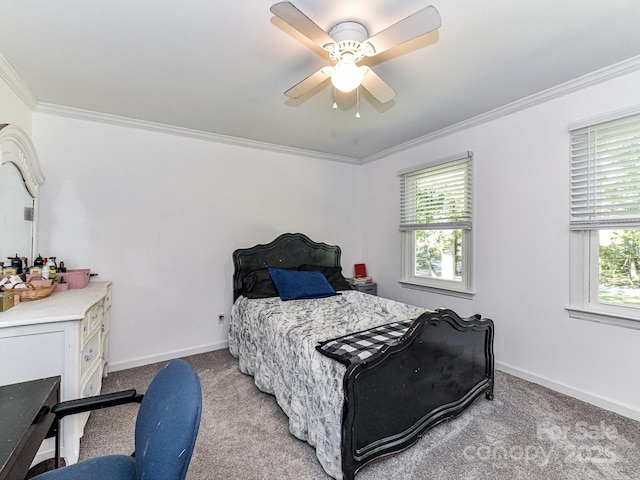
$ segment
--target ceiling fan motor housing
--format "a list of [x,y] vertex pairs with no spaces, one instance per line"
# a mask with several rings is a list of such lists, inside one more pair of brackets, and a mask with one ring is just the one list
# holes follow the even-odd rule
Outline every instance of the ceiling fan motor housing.
[[350,21],[346,21],[337,24],[329,30],[328,34],[337,42],[348,40],[353,40],[359,43],[361,43],[368,38],[368,32],[365,26],[357,22]]
[[326,45],[325,48],[329,53],[330,57],[334,62],[338,62],[342,58],[345,53],[352,55],[355,63],[360,60],[366,55],[360,45],[368,38],[368,32],[365,26],[357,22],[349,21],[345,21],[337,24],[329,30],[328,34],[334,39],[336,43]]

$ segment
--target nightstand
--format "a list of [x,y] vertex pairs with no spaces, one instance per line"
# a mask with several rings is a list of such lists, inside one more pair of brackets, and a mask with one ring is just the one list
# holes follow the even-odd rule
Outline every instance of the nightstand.
[[369,283],[363,284],[357,284],[353,285],[353,288],[358,291],[369,294],[373,295],[377,295],[377,283],[373,282]]

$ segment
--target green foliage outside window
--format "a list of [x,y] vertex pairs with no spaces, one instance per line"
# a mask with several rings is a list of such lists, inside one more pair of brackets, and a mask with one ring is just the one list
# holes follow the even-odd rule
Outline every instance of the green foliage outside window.
[[640,230],[635,229],[625,230],[600,230],[599,260],[599,301],[604,302],[640,306]]
[[420,276],[450,280],[461,281],[462,277],[462,230],[457,229],[455,230],[418,230],[414,232],[415,250],[415,272],[416,276]]

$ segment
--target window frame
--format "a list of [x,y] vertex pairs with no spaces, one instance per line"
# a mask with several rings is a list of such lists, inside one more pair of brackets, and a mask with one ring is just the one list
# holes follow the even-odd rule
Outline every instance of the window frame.
[[[404,287],[464,298],[472,298],[475,293],[473,289],[473,196],[473,173],[474,165],[472,152],[468,151],[463,153],[399,171],[397,176],[401,177],[443,165],[467,159],[470,178],[467,182],[467,195],[469,199],[469,219],[467,227],[448,223],[435,223],[423,226],[400,226],[401,240],[401,276],[399,283]],[[461,281],[416,276],[414,272],[415,258],[414,232],[418,230],[431,230],[440,231],[462,229],[462,260]],[[403,193],[401,192],[401,203],[403,200]]]
[[[606,220],[598,224],[596,219],[592,225],[580,226],[580,220],[576,221],[572,216],[570,236],[570,294],[568,310],[570,317],[585,320],[635,329],[640,329],[640,307],[626,306],[618,304],[600,303],[599,298],[599,263],[600,259],[599,238],[600,230],[640,228],[631,224],[625,225],[625,219],[619,220],[613,224],[607,224]],[[635,107],[589,119],[569,125],[570,139],[574,132],[589,127],[593,128],[640,114],[640,105]],[[575,161],[570,154],[572,168]]]
[[599,275],[598,268],[590,268],[593,263],[598,264],[599,258],[599,251],[598,230],[578,230],[571,232],[570,277],[570,304],[567,309],[571,318],[579,319],[636,329],[640,329],[640,308],[602,303],[598,300]]

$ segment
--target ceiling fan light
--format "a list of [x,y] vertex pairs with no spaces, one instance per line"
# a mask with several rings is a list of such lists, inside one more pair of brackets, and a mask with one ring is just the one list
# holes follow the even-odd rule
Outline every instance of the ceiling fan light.
[[331,81],[336,88],[342,92],[347,93],[352,91],[358,87],[361,83],[364,75],[366,72],[366,67],[357,67],[353,61],[345,61],[343,58],[335,67],[331,75]]

